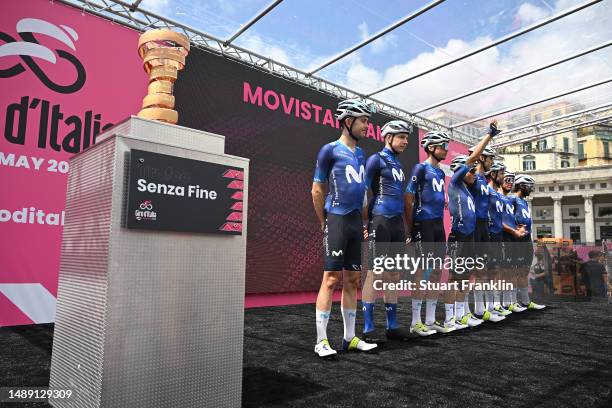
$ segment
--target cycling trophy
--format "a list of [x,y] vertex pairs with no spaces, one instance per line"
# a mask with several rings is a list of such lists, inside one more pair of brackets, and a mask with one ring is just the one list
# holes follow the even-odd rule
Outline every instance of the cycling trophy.
[[185,60],[190,48],[189,40],[185,35],[166,29],[157,29],[144,32],[139,38],[138,51],[140,56],[143,60],[143,67],[149,78],[148,94],[143,100],[142,109],[137,115],[141,117],[176,124],[178,120],[178,113],[174,110],[175,100],[173,93],[173,87],[178,75],[178,71],[183,69],[185,65]]
[[167,30],[153,30],[140,36],[138,50],[149,78],[148,95],[144,98],[142,111],[98,135],[96,144],[73,156],[70,161],[64,231],[61,253],[57,307],[49,388],[75,390],[70,400],[49,399],[53,407],[239,407],[241,403],[243,332],[248,194],[248,159],[224,154],[225,136],[175,125],[178,118],[172,93],[178,71],[184,67],[189,42],[185,37]]

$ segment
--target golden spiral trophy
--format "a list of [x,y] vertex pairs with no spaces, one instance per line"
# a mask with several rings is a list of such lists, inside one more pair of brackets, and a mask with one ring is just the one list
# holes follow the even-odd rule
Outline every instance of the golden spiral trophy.
[[178,112],[173,109],[175,105],[175,98],[173,94],[173,87],[178,75],[178,71],[183,69],[185,65],[185,60],[190,48],[190,41],[185,35],[166,29],[157,29],[144,32],[139,38],[138,51],[143,61],[143,68],[149,76],[148,94],[143,99],[142,108],[138,114],[139,117],[175,124],[178,122]]

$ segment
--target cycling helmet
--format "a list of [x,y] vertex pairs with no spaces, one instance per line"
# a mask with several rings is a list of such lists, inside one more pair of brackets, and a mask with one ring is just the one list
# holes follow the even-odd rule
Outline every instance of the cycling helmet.
[[[486,146],[483,150],[481,154],[481,155],[488,156],[496,156],[496,153],[494,149],[488,146]],[[475,146],[468,148],[468,152],[471,154],[474,151],[476,146]]]
[[358,117],[365,116],[370,117],[372,112],[370,106],[358,99],[346,99],[339,103],[335,113],[336,118],[341,121],[343,119],[347,117]]
[[488,175],[492,172],[495,172],[504,171],[506,167],[505,168],[505,164],[501,161],[497,160],[495,160],[492,165],[490,169],[486,172],[486,175]]

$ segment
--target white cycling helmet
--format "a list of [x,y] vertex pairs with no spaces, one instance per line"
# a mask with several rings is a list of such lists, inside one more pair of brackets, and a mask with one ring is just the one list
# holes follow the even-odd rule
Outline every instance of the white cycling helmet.
[[492,165],[490,169],[486,172],[486,175],[488,175],[492,172],[496,172],[503,171],[506,169],[505,165],[502,161],[496,160],[495,160]]
[[[450,168],[453,172],[454,172],[458,170],[462,165],[466,165],[468,157],[469,156],[463,155],[458,155],[451,161]],[[472,165],[472,169],[476,167],[476,162],[475,161]]]
[[535,184],[535,180],[531,176],[522,174],[521,175],[517,175],[514,180],[514,184],[517,185],[524,184],[533,186]]
[[[488,146],[486,146],[483,150],[481,154],[482,155],[486,156],[490,156],[495,157],[496,155],[496,153],[494,149]],[[476,146],[475,146],[468,148],[468,152],[471,154],[474,151]]]
[[431,131],[424,135],[421,141],[421,145],[425,150],[430,146],[436,146],[444,144],[450,142],[450,137],[446,132],[440,131]]
[[339,103],[335,113],[335,117],[339,120],[341,120],[347,117],[360,117],[365,116],[370,117],[372,112],[371,108],[369,105],[358,99],[346,99]]
[[455,157],[454,157],[452,161],[451,160],[450,168],[453,172],[457,171],[461,166],[466,164],[467,160],[468,157],[464,155],[459,155]]
[[381,131],[383,138],[387,135],[392,135],[400,133],[405,133],[409,134],[412,130],[412,126],[408,123],[402,120],[395,120],[388,122],[382,127]]

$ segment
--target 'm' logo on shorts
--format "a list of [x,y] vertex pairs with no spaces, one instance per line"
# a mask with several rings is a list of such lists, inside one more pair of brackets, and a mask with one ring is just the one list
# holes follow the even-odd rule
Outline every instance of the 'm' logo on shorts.
[[343,254],[343,250],[335,251],[332,250],[332,256],[342,256]]

